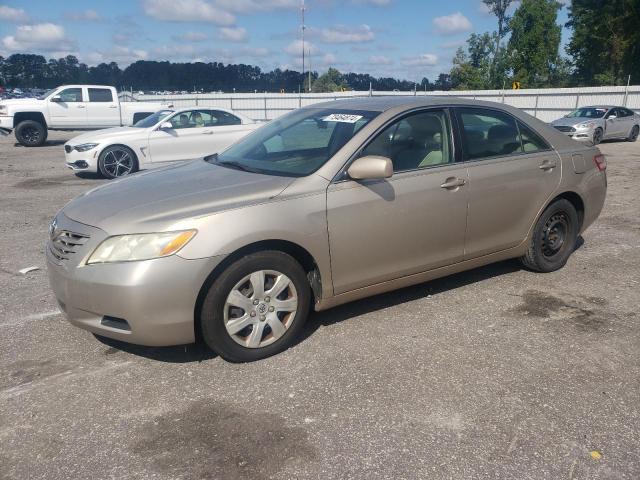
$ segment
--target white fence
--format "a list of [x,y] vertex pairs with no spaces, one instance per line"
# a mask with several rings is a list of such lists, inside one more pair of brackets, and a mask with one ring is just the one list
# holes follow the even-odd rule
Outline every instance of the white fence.
[[256,120],[270,120],[297,108],[325,101],[356,97],[395,95],[428,96],[452,96],[504,103],[517,107],[542,120],[547,122],[560,117],[580,106],[597,105],[617,105],[640,111],[640,85],[630,87],[596,87],[552,89],[462,91],[436,92],[368,92],[356,91],[337,93],[313,94],[282,94],[258,93],[216,94],[156,95],[148,95],[134,96],[138,101],[170,101],[177,108],[196,106],[229,108]]

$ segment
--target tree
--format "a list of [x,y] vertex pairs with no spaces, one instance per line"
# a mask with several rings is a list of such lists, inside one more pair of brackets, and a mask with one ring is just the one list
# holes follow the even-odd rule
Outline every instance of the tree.
[[451,82],[454,89],[463,89],[472,90],[487,89],[492,87],[491,70],[493,54],[494,54],[494,35],[486,33],[480,35],[473,33],[467,41],[467,52],[463,48],[459,48],[453,61],[453,67],[451,71]]
[[596,85],[608,84],[613,85],[625,83],[629,73],[636,81],[640,79],[640,20],[640,0],[573,0],[569,12],[569,21],[566,25],[574,30],[566,51],[573,57],[578,82],[585,84]]
[[513,73],[513,78],[528,87],[540,87],[549,85],[559,62],[559,49],[561,38],[561,26],[556,23],[561,4],[555,0],[522,0],[520,6],[515,12],[509,23],[511,34],[508,44],[508,60]]
[[500,43],[508,32],[509,19],[507,15],[508,9],[515,0],[483,0],[483,2],[487,7],[498,19],[498,28],[497,33],[495,36],[495,47],[490,70],[491,74],[491,80],[493,88],[501,88],[500,82],[504,79],[504,72],[499,70],[498,68],[501,63],[501,48]]
[[316,93],[325,92],[336,92],[349,87],[344,80],[342,74],[336,69],[330,67],[327,72],[319,77],[316,81],[312,83],[312,92]]

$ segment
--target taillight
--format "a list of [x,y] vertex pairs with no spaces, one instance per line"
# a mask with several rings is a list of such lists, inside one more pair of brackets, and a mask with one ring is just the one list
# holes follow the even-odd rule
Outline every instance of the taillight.
[[603,154],[599,154],[595,156],[594,157],[594,162],[598,170],[602,172],[606,170],[607,166],[606,159],[604,155]]

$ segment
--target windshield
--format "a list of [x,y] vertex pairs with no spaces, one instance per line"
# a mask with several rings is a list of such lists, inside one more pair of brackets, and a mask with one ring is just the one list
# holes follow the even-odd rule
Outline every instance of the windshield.
[[56,90],[56,88],[54,88],[49,90],[37,97],[38,100],[44,100]]
[[379,114],[379,112],[333,109],[305,109],[297,110],[267,124],[220,154],[208,157],[207,161],[232,168],[259,173],[297,177],[309,175],[322,166],[363,127]]
[[135,123],[133,126],[139,128],[146,128],[154,126],[165,118],[170,114],[173,113],[173,110],[161,110],[154,113]]
[[604,108],[587,107],[585,108],[580,108],[572,112],[565,117],[569,118],[602,118],[607,113],[608,109]]

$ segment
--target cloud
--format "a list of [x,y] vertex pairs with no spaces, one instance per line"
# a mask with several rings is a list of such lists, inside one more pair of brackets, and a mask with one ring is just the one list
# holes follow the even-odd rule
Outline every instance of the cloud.
[[373,41],[374,39],[374,33],[368,25],[364,24],[356,27],[350,27],[343,25],[337,25],[331,28],[323,29],[320,33],[320,40],[326,43],[359,43]]
[[140,60],[145,60],[149,58],[148,52],[140,49],[132,49],[128,47],[120,46],[115,46],[109,49],[98,51],[94,51],[89,53],[84,60],[91,65],[102,63],[116,62],[122,67]]
[[248,37],[246,29],[242,27],[223,27],[218,30],[218,38],[228,41],[235,42],[242,42],[246,41]]
[[196,42],[203,42],[209,38],[207,34],[200,32],[189,31],[183,34],[174,36],[172,38],[177,41]]
[[77,12],[67,12],[65,16],[69,19],[75,21],[80,21],[84,22],[91,21],[99,21],[103,18],[94,10],[88,9],[88,10]]
[[[295,40],[285,47],[284,51],[289,54],[295,57],[298,57],[302,55],[302,50],[303,44],[301,40]],[[318,53],[317,47],[310,42],[304,42],[305,55],[309,53],[314,54]]]
[[438,59],[437,55],[429,53],[425,53],[414,57],[403,57],[402,64],[406,66],[434,66],[438,63]]
[[213,23],[218,25],[229,26],[235,24],[235,16],[210,2],[205,0],[143,0],[143,9],[145,14],[150,17],[160,20],[172,22],[204,22]]
[[24,9],[14,8],[4,5],[0,5],[0,21],[17,22],[27,22],[29,18],[27,14]]
[[444,35],[451,35],[464,32],[471,31],[473,27],[469,19],[460,12],[457,12],[450,15],[438,17],[432,21],[437,33]]
[[373,55],[375,56],[370,56],[368,59],[368,63],[371,65],[391,65],[395,62],[393,60],[385,56],[379,55],[380,56]]
[[39,50],[52,52],[55,51],[68,51],[75,48],[75,43],[66,36],[64,28],[59,25],[51,23],[43,23],[39,24],[18,26],[14,35],[5,36],[2,40],[2,44],[8,51],[26,51]]
[[241,14],[248,14],[260,11],[267,11],[279,9],[296,9],[300,8],[300,0],[215,0],[215,3],[221,8],[230,12]]
[[391,4],[392,0],[350,0],[353,2],[351,3],[360,4],[378,6],[387,6]]

